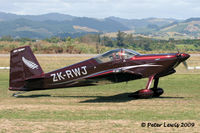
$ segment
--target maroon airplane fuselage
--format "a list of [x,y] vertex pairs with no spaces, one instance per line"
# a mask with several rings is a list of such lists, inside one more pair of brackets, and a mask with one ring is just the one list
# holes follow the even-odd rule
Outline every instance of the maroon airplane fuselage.
[[29,46],[18,48],[11,51],[11,60],[10,67],[11,65],[10,76],[10,85],[9,89],[16,91],[28,91],[48,89],[62,88],[82,86],[86,86],[102,84],[128,81],[153,76],[158,78],[164,76],[171,74],[175,72],[174,68],[178,66],[182,62],[189,58],[189,55],[184,53],[157,54],[145,54],[145,55],[137,53],[137,52],[125,49],[117,49],[87,60],[68,66],[51,72],[45,73],[43,71],[32,52]]

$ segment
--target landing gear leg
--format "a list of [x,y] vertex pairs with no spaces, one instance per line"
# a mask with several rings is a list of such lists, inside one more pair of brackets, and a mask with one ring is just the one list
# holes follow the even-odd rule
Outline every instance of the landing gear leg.
[[152,90],[156,90],[158,88],[159,78],[155,78],[154,81],[154,85],[152,89]]
[[151,84],[154,78],[154,74],[153,76],[150,76],[145,89],[139,90],[135,92],[130,95],[129,96],[129,97],[140,98],[150,98],[154,95],[154,91],[150,89]]
[[148,89],[149,90],[152,82],[154,78],[154,76],[150,76],[147,84],[145,89]]
[[159,78],[155,78],[154,80],[154,84],[153,88],[150,89],[154,92],[153,98],[154,97],[158,97],[164,93],[164,90],[162,88],[158,88]]

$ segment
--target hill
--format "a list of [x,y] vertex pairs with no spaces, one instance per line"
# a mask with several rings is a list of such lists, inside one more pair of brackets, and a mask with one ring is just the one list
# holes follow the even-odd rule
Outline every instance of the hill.
[[129,28],[118,22],[110,19],[99,19],[83,17],[75,17],[68,15],[54,13],[42,15],[19,15],[3,13],[0,13],[0,36],[10,35],[16,38],[20,37],[39,38],[44,38],[52,36],[55,36],[61,33],[69,33],[84,32],[88,32],[88,28],[90,33],[91,32],[116,32],[119,30],[123,31],[128,30],[129,30]]
[[127,31],[136,35],[140,35],[162,39],[175,38],[199,38],[200,34],[200,18],[190,18],[185,20],[181,20],[169,18],[156,18],[134,19],[126,19],[112,16],[107,18],[101,19],[92,18],[84,17],[78,17],[65,14],[53,13],[46,14],[40,15],[19,15],[7,13],[0,12],[0,37],[9,35],[15,38],[25,37],[32,38],[41,39],[53,36],[58,36],[62,35],[62,37],[66,35],[70,35],[77,36],[82,35],[88,33],[99,33],[97,32],[106,33],[113,33],[119,31],[117,30],[123,31]]
[[187,37],[195,38],[199,38],[200,34],[200,18],[191,18],[189,19],[188,19],[184,21],[178,23],[174,23],[170,25],[164,27],[160,29],[159,33],[172,33],[176,35],[189,36]]
[[0,19],[1,21],[5,21],[19,19],[23,18],[24,19],[28,19],[34,21],[42,21],[51,20],[58,21],[71,20],[76,17],[70,15],[64,14],[55,13],[51,13],[40,15],[19,15],[8,13],[0,12]]
[[135,30],[136,33],[142,32],[141,29],[157,29],[157,31],[160,27],[171,24],[172,23],[180,21],[175,19],[161,18],[154,18],[138,19],[124,19],[116,17],[110,17],[108,18],[119,22],[124,25],[128,26],[130,29]]

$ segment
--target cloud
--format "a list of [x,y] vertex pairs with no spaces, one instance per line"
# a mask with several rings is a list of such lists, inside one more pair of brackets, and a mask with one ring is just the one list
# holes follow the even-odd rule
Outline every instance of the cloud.
[[0,11],[15,13],[20,14],[41,14],[53,12],[68,14],[76,16],[85,16],[89,17],[102,18],[110,16],[116,16],[126,18],[135,18],[158,17],[163,17],[180,18],[199,17],[200,7],[200,0],[117,0],[119,1],[113,0],[16,0],[0,0],[1,5],[0,6]]

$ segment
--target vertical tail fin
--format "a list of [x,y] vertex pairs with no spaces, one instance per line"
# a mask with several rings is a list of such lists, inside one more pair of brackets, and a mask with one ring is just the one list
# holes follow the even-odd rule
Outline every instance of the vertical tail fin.
[[25,84],[25,80],[32,78],[39,75],[43,74],[43,70],[42,69],[38,62],[31,49],[30,46],[26,46],[18,48],[12,50],[10,53],[10,72],[9,89],[12,90],[20,90],[20,88],[23,88]]

